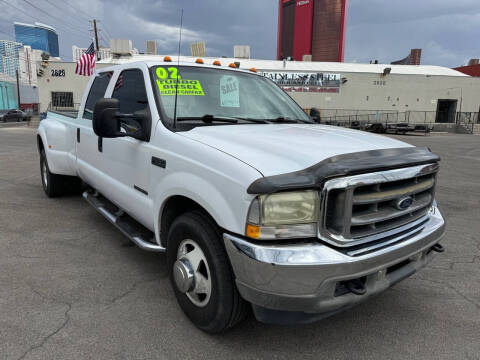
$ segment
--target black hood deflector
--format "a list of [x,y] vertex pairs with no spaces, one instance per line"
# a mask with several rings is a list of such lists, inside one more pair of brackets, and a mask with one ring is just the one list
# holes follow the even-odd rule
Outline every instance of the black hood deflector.
[[414,147],[406,147],[404,148],[399,148],[375,150],[338,155],[324,160],[308,168],[294,172],[261,178],[255,181],[248,187],[247,192],[250,194],[264,194],[277,192],[287,190],[294,190],[310,188],[320,188],[326,180],[335,177],[355,175],[365,173],[419,165],[433,163],[440,161],[440,157],[433,153],[428,148]]

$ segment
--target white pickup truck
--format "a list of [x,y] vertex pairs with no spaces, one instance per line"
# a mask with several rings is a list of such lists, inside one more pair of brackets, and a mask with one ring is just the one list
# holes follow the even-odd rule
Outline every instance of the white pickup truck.
[[144,250],[165,252],[171,281],[179,306],[197,327],[209,333],[221,332],[239,322],[250,307],[258,320],[271,323],[308,323],[341,311],[378,294],[426,265],[435,253],[444,251],[440,243],[445,225],[434,198],[439,158],[428,149],[415,147],[393,139],[355,130],[317,124],[283,91],[272,81],[255,73],[255,69],[245,70],[202,63],[173,62],[166,58],[159,61],[136,62],[100,69],[90,79],[77,114],[51,112],[39,125],[37,138],[43,187],[49,197],[60,196],[67,187],[83,191],[83,197],[134,243]]

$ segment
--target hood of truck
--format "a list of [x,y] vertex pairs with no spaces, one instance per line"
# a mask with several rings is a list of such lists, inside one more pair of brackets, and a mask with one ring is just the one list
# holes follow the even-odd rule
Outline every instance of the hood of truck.
[[349,153],[380,149],[411,147],[409,144],[387,137],[361,131],[332,126],[312,124],[253,124],[251,125],[226,125],[197,127],[189,131],[180,133],[184,136],[220,150],[248,164],[256,169],[264,176],[271,176],[305,169],[333,156]]

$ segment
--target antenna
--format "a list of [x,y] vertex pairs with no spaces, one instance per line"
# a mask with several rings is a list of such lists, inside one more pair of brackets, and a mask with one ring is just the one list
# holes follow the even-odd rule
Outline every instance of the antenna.
[[182,33],[183,23],[183,13],[184,11],[182,7],[181,12],[181,16],[179,40],[178,48],[177,67],[177,74],[175,84],[175,96],[174,111],[173,128],[176,129],[177,110],[178,90],[178,81],[179,75],[178,73],[180,60],[181,46]]

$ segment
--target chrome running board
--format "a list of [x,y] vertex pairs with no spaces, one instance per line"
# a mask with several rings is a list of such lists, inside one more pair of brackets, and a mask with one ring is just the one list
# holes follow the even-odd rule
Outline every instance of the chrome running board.
[[[98,194],[98,192],[92,193],[85,191],[81,196],[111,223],[115,226],[128,238],[141,249],[153,252],[166,252],[165,248],[154,243],[154,235],[152,241],[145,240],[145,234],[153,234],[151,231],[147,229],[130,217],[124,213],[122,209],[119,209],[105,198]],[[108,208],[116,208],[117,212],[115,212]]]

